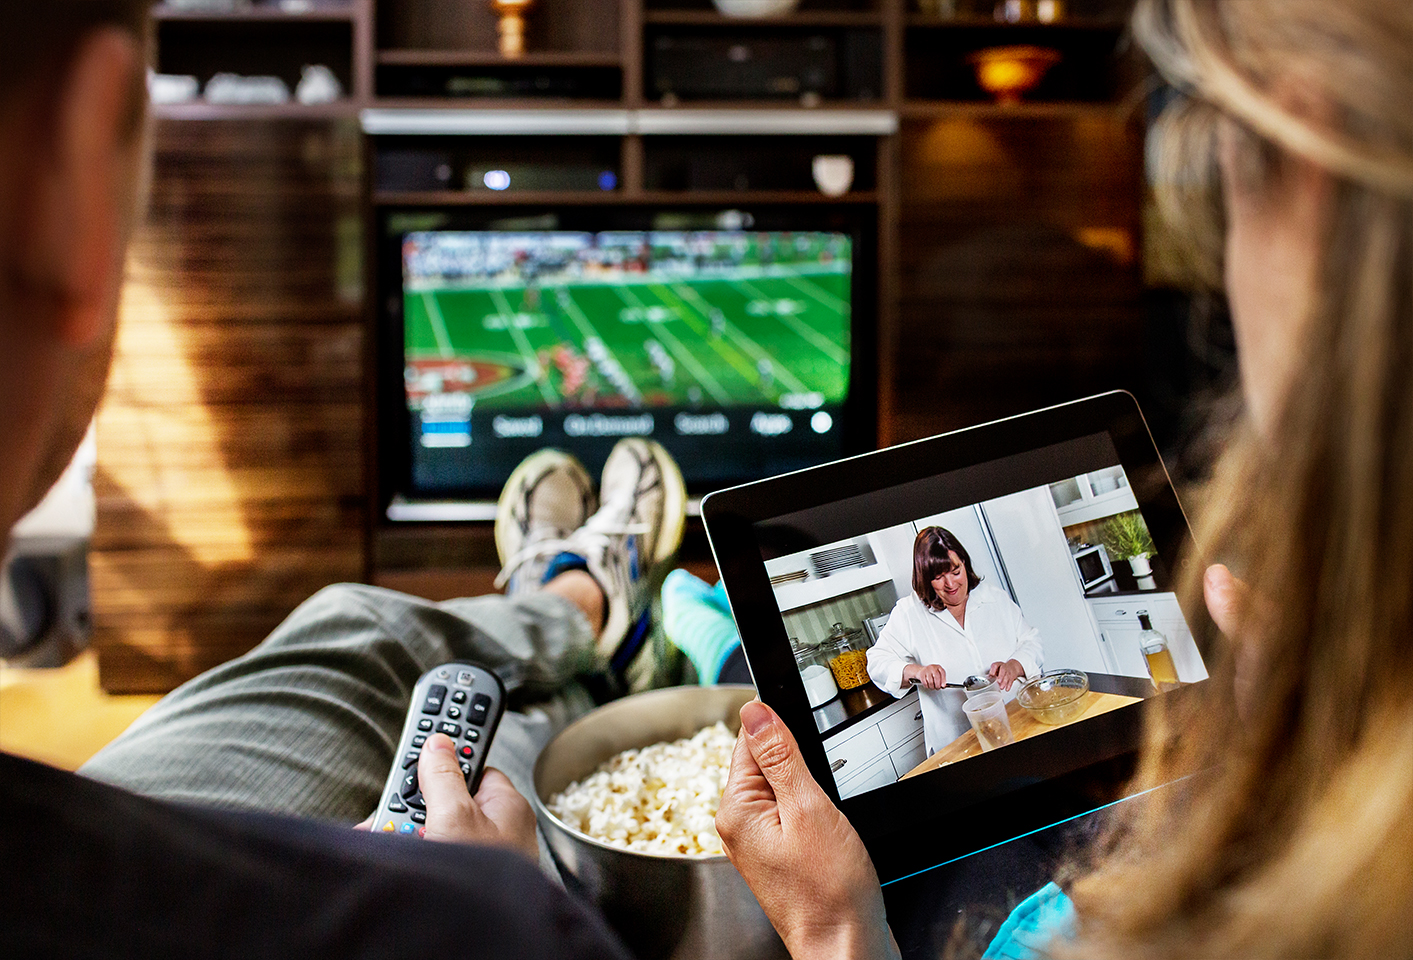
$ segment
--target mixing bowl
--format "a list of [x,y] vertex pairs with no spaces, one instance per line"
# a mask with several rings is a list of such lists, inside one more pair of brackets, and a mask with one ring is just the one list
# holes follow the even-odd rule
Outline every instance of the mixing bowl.
[[637,957],[679,960],[783,960],[789,956],[745,882],[726,857],[673,857],[629,851],[592,839],[567,825],[546,808],[549,798],[623,750],[684,738],[720,720],[735,733],[739,728],[739,708],[756,695],[746,684],[710,687],[674,687],[634,695],[599,708],[564,729],[544,748],[534,770],[535,808],[546,839],[572,887],[577,881]]
[[1086,674],[1080,670],[1067,669],[1045,672],[1025,683],[1016,694],[1016,701],[1040,722],[1052,725],[1065,723],[1079,716],[1086,708],[1085,696],[1089,690],[1089,680]]

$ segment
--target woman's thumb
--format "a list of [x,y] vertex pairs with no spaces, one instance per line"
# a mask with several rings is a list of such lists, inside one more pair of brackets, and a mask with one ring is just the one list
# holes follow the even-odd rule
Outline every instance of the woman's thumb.
[[746,744],[753,758],[775,794],[779,803],[788,804],[794,799],[803,783],[812,783],[811,776],[794,738],[786,726],[770,708],[758,701],[751,701],[743,706],[740,713]]

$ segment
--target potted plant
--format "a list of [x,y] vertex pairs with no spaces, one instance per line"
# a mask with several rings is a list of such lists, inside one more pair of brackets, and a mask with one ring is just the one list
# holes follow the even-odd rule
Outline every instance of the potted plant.
[[1112,558],[1127,561],[1135,577],[1149,576],[1152,572],[1150,559],[1156,550],[1146,524],[1138,511],[1131,511],[1110,517],[1102,530],[1102,543]]

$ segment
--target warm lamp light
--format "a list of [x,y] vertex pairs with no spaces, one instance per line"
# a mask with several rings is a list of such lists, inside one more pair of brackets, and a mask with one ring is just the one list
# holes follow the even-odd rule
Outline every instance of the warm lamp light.
[[1026,45],[990,48],[976,52],[968,58],[975,68],[978,84],[995,98],[998,103],[1010,105],[1018,104],[1026,94],[1038,86],[1048,70],[1062,59],[1060,53],[1051,49]]
[[502,55],[508,58],[518,58],[525,54],[525,17],[536,0],[490,0],[492,7],[499,16],[499,48]]

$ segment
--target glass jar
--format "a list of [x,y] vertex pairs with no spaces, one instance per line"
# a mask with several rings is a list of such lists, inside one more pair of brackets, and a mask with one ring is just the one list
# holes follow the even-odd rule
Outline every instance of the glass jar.
[[862,630],[849,630],[840,623],[836,623],[832,632],[821,645],[829,652],[829,667],[840,690],[858,689],[871,681],[867,671],[867,640]]
[[838,688],[829,665],[829,659],[824,650],[818,645],[804,643],[791,637],[791,647],[812,709],[833,699],[838,694]]

